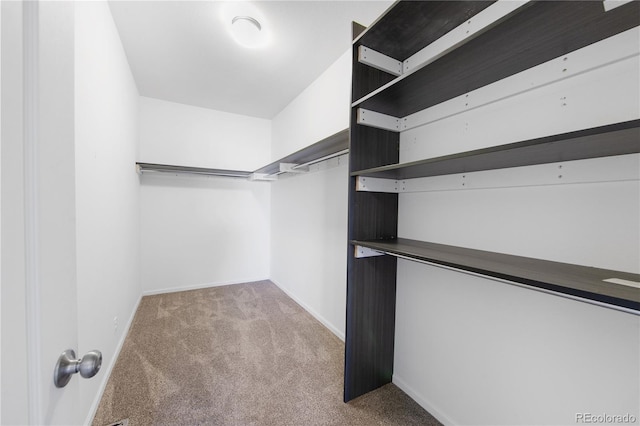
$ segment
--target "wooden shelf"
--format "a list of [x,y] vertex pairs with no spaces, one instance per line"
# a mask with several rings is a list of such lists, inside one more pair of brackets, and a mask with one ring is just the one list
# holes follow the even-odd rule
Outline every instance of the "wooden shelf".
[[148,163],[136,162],[139,173],[154,172],[159,172],[202,175],[241,178],[247,178],[253,173],[249,171],[244,171],[220,169],[203,168],[195,167],[171,165]]
[[271,175],[279,172],[281,163],[307,164],[332,155],[348,150],[349,146],[349,130],[345,129],[320,141],[265,166],[254,171],[254,173],[261,174]]
[[275,162],[269,164],[254,171],[245,171],[205,168],[185,166],[158,164],[138,162],[136,163],[139,173],[152,172],[162,172],[226,177],[243,178],[251,178],[254,174],[273,175],[279,172],[281,163],[307,164],[319,161],[330,156],[348,152],[349,144],[349,131],[346,129],[316,143],[298,151]]
[[[355,40],[354,44],[365,46],[400,61],[403,61],[433,42],[481,11],[491,5],[495,1],[402,1],[397,3],[368,28]],[[420,22],[425,24],[415,26],[413,22]]]
[[633,310],[640,311],[640,288],[603,281],[609,279],[616,279],[640,283],[640,275],[636,274],[543,260],[518,256],[400,238],[392,240],[362,241],[353,240],[352,244],[366,247],[387,253],[496,278],[551,291],[596,301]]
[[[403,117],[464,94],[614,35],[639,25],[640,17],[638,2],[631,2],[605,13],[602,3],[597,1],[570,2],[558,1],[533,1],[515,11],[512,15],[428,65],[393,80],[374,92],[355,101],[352,105],[397,117]],[[405,28],[428,27],[436,18],[428,14],[425,21],[417,21],[410,9],[415,8],[428,10],[431,2],[401,2],[388,13],[391,27],[384,27],[384,18],[358,40],[358,44],[370,43],[369,47],[392,56],[396,54],[391,47],[385,48],[386,44],[395,45],[393,34]],[[409,48],[408,53],[416,49]],[[462,15],[455,22],[461,21]]]
[[418,161],[354,171],[350,175],[357,176],[384,178],[398,180],[505,168],[549,163],[636,153],[640,152],[640,119],[524,141]]

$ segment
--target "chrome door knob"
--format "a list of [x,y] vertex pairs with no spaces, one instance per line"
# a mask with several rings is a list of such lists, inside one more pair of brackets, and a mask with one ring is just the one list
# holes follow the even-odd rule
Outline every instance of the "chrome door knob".
[[96,375],[100,369],[102,362],[102,356],[101,352],[97,350],[93,350],[84,355],[81,359],[76,359],[76,355],[74,350],[68,349],[61,354],[56,364],[54,371],[54,383],[56,387],[61,388],[67,385],[70,380],[72,375],[79,372],[82,377],[86,378],[90,378]]

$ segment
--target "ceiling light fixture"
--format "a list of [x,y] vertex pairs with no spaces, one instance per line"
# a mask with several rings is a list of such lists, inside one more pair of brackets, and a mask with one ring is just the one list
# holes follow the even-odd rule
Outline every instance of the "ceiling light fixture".
[[249,48],[258,47],[264,44],[264,37],[262,33],[262,26],[258,20],[250,16],[234,16],[231,23],[232,34],[235,40],[241,45]]
[[[247,21],[251,24],[256,27],[259,32],[262,28],[260,24],[256,19],[249,16],[235,16],[232,20],[232,24],[236,24],[236,22],[241,21]],[[244,24],[241,22],[238,25]]]
[[270,21],[261,8],[249,1],[216,1],[215,4],[219,4],[219,8],[217,11],[220,24],[234,41],[243,47],[253,49],[263,48],[271,45],[274,41],[273,27]]

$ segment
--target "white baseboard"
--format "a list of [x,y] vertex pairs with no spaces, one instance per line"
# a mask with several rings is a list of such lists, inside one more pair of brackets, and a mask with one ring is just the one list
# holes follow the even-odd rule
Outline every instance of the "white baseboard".
[[142,292],[142,296],[156,295],[184,291],[194,290],[207,288],[221,286],[239,284],[254,282],[265,281],[269,278],[258,278],[256,279],[248,279],[236,281],[232,281],[214,282],[197,284],[174,287],[169,288],[165,288],[154,290],[147,290]]
[[271,283],[272,282],[310,314],[327,328],[334,334],[342,341],[345,342],[345,334],[334,326],[334,325],[297,297],[284,287],[274,280],[270,279]]
[[123,330],[123,332],[114,352],[113,356],[105,369],[105,365],[103,364],[104,373],[97,393],[91,406],[86,420],[84,424],[87,425],[91,425],[105,390],[112,371],[118,358],[136,314],[142,299],[142,295],[140,295]]
[[446,426],[457,424],[452,419],[445,414],[437,407],[421,394],[417,392],[403,379],[394,374],[392,381],[395,385],[407,394],[441,423]]

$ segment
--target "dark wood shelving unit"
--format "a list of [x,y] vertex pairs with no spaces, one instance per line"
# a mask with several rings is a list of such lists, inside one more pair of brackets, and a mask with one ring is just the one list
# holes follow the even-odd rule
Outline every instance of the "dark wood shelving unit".
[[[400,61],[404,61],[418,51],[444,35],[490,5],[495,1],[407,1],[397,3],[391,8],[372,26],[366,29],[354,42],[355,64],[357,64],[357,48],[362,45]],[[366,66],[354,67],[354,73],[363,73],[353,80],[353,88],[352,99],[357,100],[389,82],[396,80],[396,76],[390,74],[377,72],[370,72],[370,68]],[[406,16],[413,16],[417,22],[429,22],[431,25],[406,25]],[[367,81],[367,76],[372,77],[378,80],[374,83]],[[442,20],[443,15],[448,18]]]
[[630,154],[640,152],[640,119],[624,122],[519,142],[423,160],[379,167],[351,172],[352,176],[360,176],[393,179],[398,180],[506,168],[603,157]]
[[603,281],[611,278],[640,283],[640,274],[630,273],[537,259],[414,240],[399,238],[392,240],[362,241],[352,241],[352,244],[366,247],[393,255],[397,255],[513,282],[565,294],[640,311],[640,290],[635,287]]
[[[352,66],[352,105],[350,131],[349,198],[344,400],[348,401],[390,382],[393,375],[397,257],[403,257],[581,299],[640,314],[640,290],[634,287],[640,275],[471,249],[398,238],[398,193],[358,191],[356,183],[359,177],[373,177],[397,180],[629,154],[640,152],[639,120],[624,122],[398,165],[400,128],[395,131],[358,124],[358,109],[369,110],[402,119],[407,116],[562,56],[640,25],[640,3],[632,2],[606,11],[600,1],[533,1],[500,15],[492,11],[495,21],[465,38],[463,28],[461,38],[453,44],[443,44],[443,51],[427,55],[431,58],[398,76],[359,61],[358,51],[362,47],[381,53],[396,61],[404,61],[452,30],[467,24],[478,14],[492,6],[493,2],[459,1],[398,1],[368,29],[354,31]],[[357,254],[356,245],[387,253],[383,255],[362,256]],[[603,282],[611,278],[630,283]]]
[[[494,3],[496,1],[445,1],[402,1],[397,3],[389,9],[370,27],[354,40],[354,44],[363,45],[398,60],[403,61],[442,36]],[[406,25],[408,15],[416,22],[429,22],[429,25]]]
[[[411,73],[391,80],[384,89],[371,98],[362,99],[368,93],[360,93],[361,98],[354,101],[355,106],[397,117],[403,117],[479,88],[624,31],[638,25],[639,9],[637,2],[628,3],[606,13],[601,2],[593,1],[570,2],[564,1],[532,1],[513,12],[508,18],[502,20],[448,54],[443,56],[430,64]],[[421,16],[436,18],[422,9],[429,9],[430,2],[399,2],[402,12],[393,10],[388,13],[393,30],[373,29],[365,34],[357,43],[370,47],[401,61],[407,58],[385,45],[394,43],[395,39],[387,36],[398,31],[411,33],[418,26],[428,29],[431,25],[410,25],[406,20],[408,16],[420,23]],[[451,17],[451,22],[463,22],[469,17],[465,14],[465,19]],[[408,39],[409,35],[397,35],[398,40]],[[455,7],[441,7],[446,11]],[[450,2],[465,4],[474,2]],[[462,5],[457,9],[466,10]],[[406,53],[414,52],[414,47]]]

